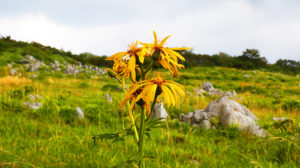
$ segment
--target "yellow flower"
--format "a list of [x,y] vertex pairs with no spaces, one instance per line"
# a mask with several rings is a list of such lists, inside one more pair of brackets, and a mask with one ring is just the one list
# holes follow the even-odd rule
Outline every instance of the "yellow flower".
[[149,50],[148,51],[150,54],[151,55],[158,53],[159,55],[158,62],[166,69],[170,70],[173,74],[175,76],[177,76],[178,71],[178,67],[180,69],[185,67],[177,62],[179,58],[181,61],[185,61],[184,57],[177,52],[175,51],[179,50],[183,50],[190,49],[192,48],[171,48],[165,47],[165,43],[166,41],[170,36],[165,37],[163,40],[159,41],[158,39],[155,31],[153,31],[154,39],[154,43],[141,43],[145,46],[143,47]]
[[127,66],[125,71],[122,73],[126,73],[126,76],[131,76],[132,80],[135,81],[136,81],[136,70],[137,64],[136,66],[137,60],[141,63],[143,63],[144,62],[145,52],[143,48],[138,47],[138,43],[139,44],[137,41],[128,45],[129,49],[125,52],[119,52],[115,54],[108,58],[107,59],[107,60],[111,60],[115,62],[114,65],[115,69],[112,70],[118,69],[119,71],[122,65],[123,69],[125,67],[123,63],[125,63],[126,61]]
[[130,100],[131,100],[131,104],[130,106],[129,113],[131,116],[131,113],[135,106],[135,103],[142,105],[147,109],[147,114],[149,115],[151,111],[151,103],[154,101],[155,97],[161,95],[162,97],[165,101],[168,107],[171,105],[176,105],[176,102],[178,102],[178,93],[184,97],[185,93],[183,87],[177,83],[169,80],[165,80],[158,76],[158,77],[143,81],[132,84],[129,90],[126,95],[122,100],[118,107],[120,107],[126,102]]
[[120,60],[116,60],[113,66],[113,70],[116,74],[117,75],[121,75],[125,74],[128,66],[127,63],[123,62],[125,61]]

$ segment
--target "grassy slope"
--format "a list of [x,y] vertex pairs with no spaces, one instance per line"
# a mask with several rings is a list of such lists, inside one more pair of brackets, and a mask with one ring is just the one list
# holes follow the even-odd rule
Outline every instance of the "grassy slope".
[[[58,78],[50,75],[27,83],[11,82],[0,80],[1,99],[0,108],[0,167],[4,165],[8,167],[15,165],[22,167],[107,167],[114,166],[133,158],[137,150],[132,138],[128,138],[123,142],[112,143],[99,140],[94,147],[91,136],[101,133],[116,132],[122,130],[122,121],[117,107],[123,94],[112,87],[117,82],[104,76],[97,79],[87,79],[83,76],[76,78],[69,77],[62,75]],[[234,69],[218,68],[195,68],[182,71],[179,78],[174,80],[184,85],[189,95],[182,99],[178,107],[173,107],[168,110],[172,118],[176,118],[182,113],[186,113],[195,109],[203,108],[216,97],[196,97],[192,94],[194,88],[199,88],[202,82],[208,80],[213,82],[216,88],[224,90],[236,90],[239,96],[235,99],[245,105],[259,117],[261,126],[267,126],[272,124],[271,117],[277,117],[284,116],[292,118],[295,122],[295,127],[289,127],[284,131],[270,126],[268,130],[274,137],[262,139],[240,133],[234,128],[207,130],[192,127],[186,124],[175,121],[169,121],[166,128],[153,130],[153,136],[146,139],[146,154],[156,159],[148,159],[146,163],[148,167],[274,167],[297,167],[300,163],[300,143],[293,138],[300,130],[300,110],[297,103],[300,94],[299,77],[295,77],[279,74],[248,71],[242,72]],[[27,101],[29,93],[42,95],[43,107],[38,110],[31,110],[22,106],[22,102]],[[82,122],[73,119],[69,114],[73,112],[76,107],[81,107],[85,113],[87,119]],[[108,103],[104,98],[107,91],[111,94],[114,100],[112,104]],[[284,106],[291,102],[295,103],[292,109]],[[250,78],[245,78],[243,74],[248,74]],[[128,122],[126,116],[125,126]]]
[[52,62],[55,60],[62,62],[64,61],[70,63],[76,63],[76,61],[70,57],[71,53],[70,52],[66,52],[50,47],[41,45],[41,44],[33,42],[32,43],[28,43],[19,41],[12,40],[8,40],[1,38],[0,41],[0,66],[6,65],[8,63],[17,62],[22,59],[24,59],[26,55],[31,55],[38,59],[47,63]]

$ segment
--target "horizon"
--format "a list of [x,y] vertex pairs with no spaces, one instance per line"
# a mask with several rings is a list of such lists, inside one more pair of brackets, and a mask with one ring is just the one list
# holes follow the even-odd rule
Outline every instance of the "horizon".
[[136,40],[147,42],[153,40],[152,30],[156,31],[160,40],[167,35],[172,35],[168,42],[168,46],[179,46],[192,47],[194,53],[213,55],[222,52],[235,56],[241,55],[245,49],[258,49],[262,57],[266,57],[269,63],[274,63],[280,59],[286,59],[300,61],[300,49],[299,45],[300,33],[300,2],[295,0],[283,1],[278,0],[274,1],[233,0],[227,1],[197,1],[193,0],[185,1],[153,1],[145,6],[144,2],[133,0],[124,2],[116,0],[108,2],[91,0],[83,2],[77,1],[59,1],[37,2],[33,0],[24,2],[16,0],[4,2],[0,11],[0,36],[9,36],[17,41],[36,42],[77,54],[88,52],[99,56],[104,55],[109,56],[116,52],[126,50],[126,44]]

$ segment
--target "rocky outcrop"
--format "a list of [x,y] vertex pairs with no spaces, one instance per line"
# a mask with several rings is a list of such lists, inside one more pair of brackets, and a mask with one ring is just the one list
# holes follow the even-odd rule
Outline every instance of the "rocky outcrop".
[[229,100],[227,96],[223,96],[223,97],[209,103],[209,104],[205,110],[197,110],[193,112],[186,115],[182,114],[180,119],[183,121],[189,121],[192,125],[201,127],[206,128],[210,128],[212,123],[210,122],[214,118],[218,118],[219,122],[224,126],[237,126],[241,131],[245,131],[251,134],[261,137],[265,137],[269,134],[256,123],[257,117],[248,109],[244,106],[235,101],[230,99]]
[[[51,72],[63,72],[68,75],[76,75],[82,72],[83,73],[87,73],[93,75],[104,75],[106,74],[106,70],[102,68],[96,67],[98,66],[87,65],[83,65],[79,62],[76,64],[69,64],[64,61],[61,64],[60,62],[56,60],[52,63],[48,64],[46,64],[42,61],[41,61],[30,55],[28,55],[25,57],[26,58],[21,60],[18,62],[24,64],[18,67],[21,69],[22,68],[24,72],[24,69],[29,71],[30,72],[37,72],[43,68]],[[11,64],[10,64],[7,65],[11,70],[12,66]]]

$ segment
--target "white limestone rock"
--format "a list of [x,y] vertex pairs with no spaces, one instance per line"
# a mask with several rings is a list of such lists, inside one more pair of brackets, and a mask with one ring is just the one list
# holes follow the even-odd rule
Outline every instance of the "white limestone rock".
[[[233,100],[227,98],[229,97],[225,96],[224,96],[220,98],[209,103],[209,104],[205,110],[196,110],[193,114],[191,118],[191,124],[195,126],[198,126],[209,129],[211,126],[210,120],[215,117],[218,118],[222,125],[227,126],[236,126],[242,131],[246,131],[250,134],[255,135],[261,137],[265,137],[269,134],[256,123],[257,119],[257,117],[249,110],[244,106]],[[186,117],[188,118],[190,116],[184,115],[181,117]]]
[[202,85],[202,89],[208,92],[212,90],[214,90],[214,88],[211,82],[204,82]]
[[165,108],[164,107],[162,102],[158,103],[156,103],[153,108],[153,111],[151,116],[154,118],[162,118],[163,122],[164,121],[168,118],[168,114]]
[[18,74],[17,70],[13,69],[10,69],[10,75],[13,76]]
[[75,111],[74,115],[78,117],[79,120],[83,120],[84,118],[84,113],[80,107],[76,107],[76,111]]
[[112,98],[108,92],[105,96],[106,100],[111,103],[113,101]]

